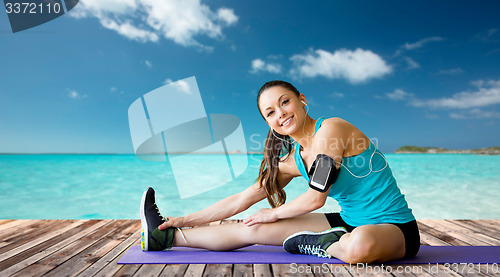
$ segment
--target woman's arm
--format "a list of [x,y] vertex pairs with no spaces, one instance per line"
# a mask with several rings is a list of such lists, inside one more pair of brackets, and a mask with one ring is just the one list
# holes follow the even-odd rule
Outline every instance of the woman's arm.
[[255,183],[244,191],[225,198],[226,199],[221,200],[209,207],[197,212],[181,217],[169,217],[167,222],[160,225],[160,229],[164,229],[170,227],[188,227],[200,225],[219,220],[226,219],[247,209],[255,203],[260,201],[266,197],[265,191],[259,188],[259,184]]
[[322,207],[325,203],[328,196],[329,190],[322,193],[310,188],[307,191],[293,200],[273,210],[277,219],[280,219],[294,217],[309,213],[313,211]]
[[252,215],[243,221],[247,226],[251,226],[260,223],[273,222],[281,219],[294,217],[309,213],[317,209],[322,207],[326,201],[328,194],[329,190],[323,193],[317,191],[312,189],[308,189],[305,193],[299,196],[293,200],[276,208],[272,209],[262,209],[258,212]]
[[[263,209],[243,221],[243,222],[249,226],[259,223],[273,222],[279,219],[294,217],[309,213],[317,209],[322,207],[325,203],[330,190],[322,193],[310,188],[306,192],[295,199],[274,209]],[[348,140],[346,135],[349,131],[345,121],[337,119],[331,119],[324,122],[325,127],[319,129],[315,136],[309,158],[306,164],[311,165],[318,154],[324,154],[333,158],[337,164],[337,168],[339,168],[345,148],[347,144]]]

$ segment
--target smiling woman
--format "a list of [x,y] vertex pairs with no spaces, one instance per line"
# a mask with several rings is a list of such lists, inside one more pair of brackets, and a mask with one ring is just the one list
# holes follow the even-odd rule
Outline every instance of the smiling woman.
[[[176,246],[184,246],[218,250],[231,250],[254,244],[283,245],[288,252],[296,254],[308,254],[323,257],[335,257],[350,263],[360,263],[383,262],[416,255],[420,244],[418,228],[414,217],[396,183],[385,157],[367,137],[353,125],[340,118],[313,119],[308,114],[306,97],[291,84],[283,81],[270,81],[263,85],[257,96],[257,105],[262,116],[270,128],[257,182],[241,192],[228,197],[200,211],[181,217],[162,217],[155,203],[155,191],[150,187],[144,192],[141,204],[141,218],[143,230],[141,238],[143,251],[160,251]],[[198,227],[184,230],[179,228],[196,226],[230,217],[244,211],[266,197],[272,209],[262,209],[237,224]],[[284,188],[292,179],[301,175],[308,181],[310,188],[304,193],[287,203]],[[324,206],[328,197],[334,198],[341,207],[340,213],[311,213],[315,210]],[[340,140],[345,143],[332,143]]]

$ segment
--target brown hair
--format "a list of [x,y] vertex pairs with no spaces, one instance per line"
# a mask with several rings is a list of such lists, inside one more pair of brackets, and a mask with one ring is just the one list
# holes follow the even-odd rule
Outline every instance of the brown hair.
[[[277,133],[270,127],[266,140],[263,159],[260,166],[258,180],[261,189],[265,189],[267,199],[272,208],[275,208],[285,203],[286,199],[286,194],[282,186],[279,185],[278,178],[278,164],[282,158],[287,159],[292,148],[291,140],[290,136]],[[300,95],[299,91],[292,85],[288,82],[276,80],[277,81],[270,81],[264,84],[259,91],[257,97],[257,105],[262,117],[264,118],[259,106],[259,100],[262,93],[268,89],[275,86],[279,86],[291,91],[299,97]]]

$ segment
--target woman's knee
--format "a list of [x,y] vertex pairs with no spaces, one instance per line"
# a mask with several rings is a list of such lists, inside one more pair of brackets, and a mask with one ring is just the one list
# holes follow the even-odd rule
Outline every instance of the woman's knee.
[[352,263],[370,263],[376,260],[373,258],[376,247],[376,242],[373,236],[371,236],[363,232],[354,232],[350,234],[349,241],[345,248],[346,253],[346,258],[345,262]]

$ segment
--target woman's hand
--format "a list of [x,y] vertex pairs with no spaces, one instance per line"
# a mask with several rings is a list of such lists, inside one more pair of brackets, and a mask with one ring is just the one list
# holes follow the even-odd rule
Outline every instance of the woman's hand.
[[256,213],[243,220],[243,223],[247,225],[247,226],[251,226],[255,224],[262,223],[268,223],[277,221],[278,219],[274,209],[271,209],[267,208],[265,209],[261,209]]
[[168,220],[159,226],[157,227],[161,230],[167,229],[169,227],[184,227],[184,218],[182,217],[167,217],[166,220]]

